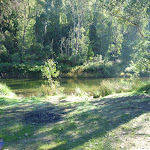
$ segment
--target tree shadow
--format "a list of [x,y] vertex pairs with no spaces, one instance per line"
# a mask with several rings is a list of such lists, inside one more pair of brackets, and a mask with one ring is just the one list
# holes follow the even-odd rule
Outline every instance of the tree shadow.
[[[50,102],[46,102],[42,101],[41,102],[39,98],[32,97],[34,98],[17,99],[13,98],[7,98],[3,97],[5,98],[0,98],[0,107],[1,105],[0,114],[0,139],[3,139],[5,142],[5,147],[11,147],[11,148],[16,146],[16,142],[18,145],[21,140],[24,141],[29,144],[31,142],[27,140],[37,131],[44,126],[48,124],[54,124],[58,122],[63,120],[63,115],[70,112],[66,112],[67,107],[61,107],[57,105]],[[20,147],[22,149],[28,145],[24,145],[24,143],[21,143]],[[43,137],[42,134],[41,137]],[[71,111],[74,109],[70,110]]]
[[[126,123],[135,118],[141,115],[150,111],[150,96],[141,96],[135,96],[115,98],[109,98],[99,99],[87,102],[82,102],[74,103],[68,102],[72,104],[62,102],[62,104],[56,104],[49,102],[42,102],[35,98],[31,98],[26,100],[22,100],[17,103],[15,99],[11,105],[9,105],[9,99],[0,99],[0,105],[7,104],[8,108],[3,109],[0,113],[2,114],[0,117],[1,122],[0,123],[1,129],[0,135],[0,139],[3,138],[5,142],[7,147],[15,147],[15,149],[27,149],[25,150],[34,149],[38,149],[46,144],[50,145],[54,142],[59,143],[49,147],[45,149],[58,150],[66,150],[80,147],[88,142],[93,139],[102,138],[106,136],[108,132],[116,128],[121,125]],[[38,132],[43,128],[47,129],[42,132]]]
[[[141,115],[150,111],[150,96],[129,96],[131,97],[111,98],[107,98],[95,101],[91,101],[90,104],[91,106],[95,104],[96,108],[89,110],[83,112],[78,115],[74,116],[71,116],[74,118],[74,122],[78,122],[74,128],[70,127],[71,126],[66,127],[62,133],[63,134],[65,139],[70,139],[65,143],[49,149],[54,150],[60,150],[71,149],[76,148],[83,145],[92,139],[103,137],[110,131],[116,128],[121,125],[126,123],[135,118]],[[79,135],[75,137],[69,138],[69,133],[71,129],[73,134],[73,132],[77,132],[80,134]]]

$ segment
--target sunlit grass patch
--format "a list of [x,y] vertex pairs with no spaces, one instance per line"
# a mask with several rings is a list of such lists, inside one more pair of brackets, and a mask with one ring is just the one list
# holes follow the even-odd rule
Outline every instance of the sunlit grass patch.
[[4,84],[1,84],[0,82],[0,96],[9,96],[14,97],[15,95],[11,90],[9,87]]
[[12,142],[17,141],[23,138],[26,138],[32,135],[34,131],[33,128],[34,130],[33,126],[29,126],[29,125],[24,126],[23,124],[19,123],[14,124],[14,122],[13,121],[9,122],[13,125],[9,126],[11,125],[6,125],[6,128],[5,126],[1,126],[1,128],[3,132],[0,133],[0,139],[4,139],[4,141],[8,141],[5,143],[9,142],[8,143]]
[[[95,150],[100,149],[104,150],[119,149],[122,145],[121,141],[126,142],[121,138],[135,138],[139,133],[143,131],[148,135],[141,135],[147,139],[149,134],[145,131],[144,127],[148,128],[149,121],[149,103],[150,99],[149,96],[144,95],[140,95],[118,94],[119,95],[105,97],[105,98],[90,99],[86,100],[81,97],[69,96],[60,96],[45,97],[41,98],[33,97],[22,99],[17,98],[12,99],[4,98],[0,99],[1,108],[0,111],[1,115],[0,116],[0,140],[2,137],[5,141],[5,148],[18,150],[23,149],[29,150],[33,149],[38,150],[68,150],[70,149],[75,150],[86,149],[91,150],[89,149]],[[41,112],[48,112],[46,117],[49,117],[49,113],[58,114],[62,117],[55,122],[33,122],[33,119],[29,122],[25,122],[23,118],[28,114],[33,115],[33,112],[41,113],[41,121],[45,115]]]
[[140,91],[138,92],[143,91],[148,92],[149,88],[149,85],[148,84],[143,86],[143,83],[142,83],[137,80],[123,80],[117,81],[113,80],[115,81],[111,80],[113,81],[108,80],[104,80],[100,83],[99,88],[99,89],[94,91],[93,93],[93,97],[95,98],[99,97],[103,97],[109,95],[117,93],[123,93],[127,92]]
[[[39,150],[47,150],[52,149],[58,146],[66,143],[65,139],[64,141],[58,141],[58,140],[55,142],[50,142],[48,145],[48,143],[43,145],[39,147]],[[64,148],[64,150],[65,150],[65,149]]]
[[108,140],[111,142],[112,146],[116,148],[117,149],[121,149],[119,148],[131,150],[134,149],[149,149],[149,143],[150,145],[149,138],[150,134],[149,130],[150,120],[147,118],[150,118],[150,113],[145,113],[133,119],[126,123],[121,125],[117,128],[113,130],[109,133]]

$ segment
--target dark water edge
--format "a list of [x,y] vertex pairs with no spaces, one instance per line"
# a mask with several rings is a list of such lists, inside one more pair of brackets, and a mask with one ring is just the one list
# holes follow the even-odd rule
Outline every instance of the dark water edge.
[[[62,78],[58,80],[60,82],[60,86],[64,89],[64,93],[69,94],[74,93],[77,88],[79,88],[83,91],[88,92],[86,93],[91,92],[98,89],[100,85],[100,83],[104,80],[114,81],[118,81],[122,80],[123,81],[128,81],[128,83],[130,79],[128,78]],[[12,89],[12,91],[18,95],[27,96],[36,96],[39,94],[40,88],[42,84],[45,84],[45,80],[41,80],[21,79],[0,79],[0,82],[5,84]],[[142,82],[150,82],[150,77],[146,77],[138,79]]]

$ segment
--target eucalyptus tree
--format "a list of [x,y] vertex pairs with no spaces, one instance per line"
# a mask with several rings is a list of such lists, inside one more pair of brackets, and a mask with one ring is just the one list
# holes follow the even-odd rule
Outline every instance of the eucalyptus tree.
[[30,49],[30,48],[32,44],[35,40],[34,31],[35,18],[41,13],[42,9],[38,4],[36,1],[37,0],[24,0],[21,5],[20,8],[19,22],[19,32],[18,36],[20,45],[19,44],[20,48],[20,56],[21,62],[23,62],[27,50]]
[[[93,5],[95,0],[93,1],[85,0],[81,1],[77,0],[68,0],[71,11],[72,18],[73,24],[72,32],[71,37],[71,44],[72,54],[75,62],[80,59],[81,61],[85,61],[87,56],[88,50],[92,50],[91,47],[89,49],[90,41],[88,33],[89,28],[92,23],[92,20],[88,19],[91,17],[91,9]],[[93,31],[91,29],[91,34],[92,34]],[[92,36],[90,38],[93,36],[94,35],[90,35]]]

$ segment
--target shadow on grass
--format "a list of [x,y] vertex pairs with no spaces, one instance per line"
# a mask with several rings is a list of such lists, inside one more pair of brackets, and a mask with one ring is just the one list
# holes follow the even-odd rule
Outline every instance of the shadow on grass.
[[[1,128],[0,135],[0,139],[3,138],[6,142],[6,146],[9,145],[12,147],[17,143],[20,149],[24,149],[28,150],[30,149],[37,150],[35,149],[57,150],[80,149],[85,149],[86,146],[89,147],[89,142],[93,140],[97,143],[96,138],[99,142],[96,148],[104,149],[104,143],[102,142],[104,137],[107,136],[107,133],[121,125],[126,123],[135,118],[141,115],[150,111],[150,96],[129,96],[131,97],[110,98],[98,99],[94,101],[86,102],[70,103],[53,104],[49,102],[43,102],[38,99],[34,98],[23,100],[17,103],[18,102],[14,99],[10,106],[9,104],[9,99],[4,98],[0,98],[0,103],[2,106],[8,104],[7,108],[2,108],[0,111],[1,114],[0,119],[1,120],[0,124]],[[43,132],[37,132],[43,128]],[[26,132],[29,135],[25,136]],[[90,149],[95,149],[91,147]],[[36,133],[36,136],[33,135]]]
[[[54,124],[63,119],[63,115],[66,112],[62,112],[67,108],[60,107],[49,102],[45,102],[41,100],[39,99],[41,98],[27,98],[23,99],[11,98],[1,97],[0,100],[0,139],[4,139],[6,148],[7,146],[14,147],[15,150],[16,143],[17,143],[22,140],[28,141],[26,140],[30,138],[30,136],[31,136],[48,123]],[[25,146],[23,142],[18,149],[24,149]],[[38,146],[34,147],[36,149],[37,147]],[[29,145],[30,143],[27,142]]]
[[[84,149],[86,145],[88,149],[90,144],[86,144],[90,141],[98,138],[102,138],[105,137],[108,132],[116,128],[121,125],[126,123],[135,118],[141,115],[150,111],[150,96],[130,96],[132,97],[111,98],[107,98],[100,100],[90,102],[89,107],[95,106],[94,109],[90,109],[72,117],[74,121],[75,125],[72,129],[71,125],[65,126],[64,124],[65,127],[63,131],[58,133],[58,134],[62,134],[63,138],[68,140],[66,142],[57,146],[48,149],[55,150],[78,149]],[[102,149],[106,149],[103,142],[102,144],[98,146],[98,148]],[[77,136],[71,137],[71,134],[74,135],[75,132]],[[67,125],[67,122],[63,123]]]

